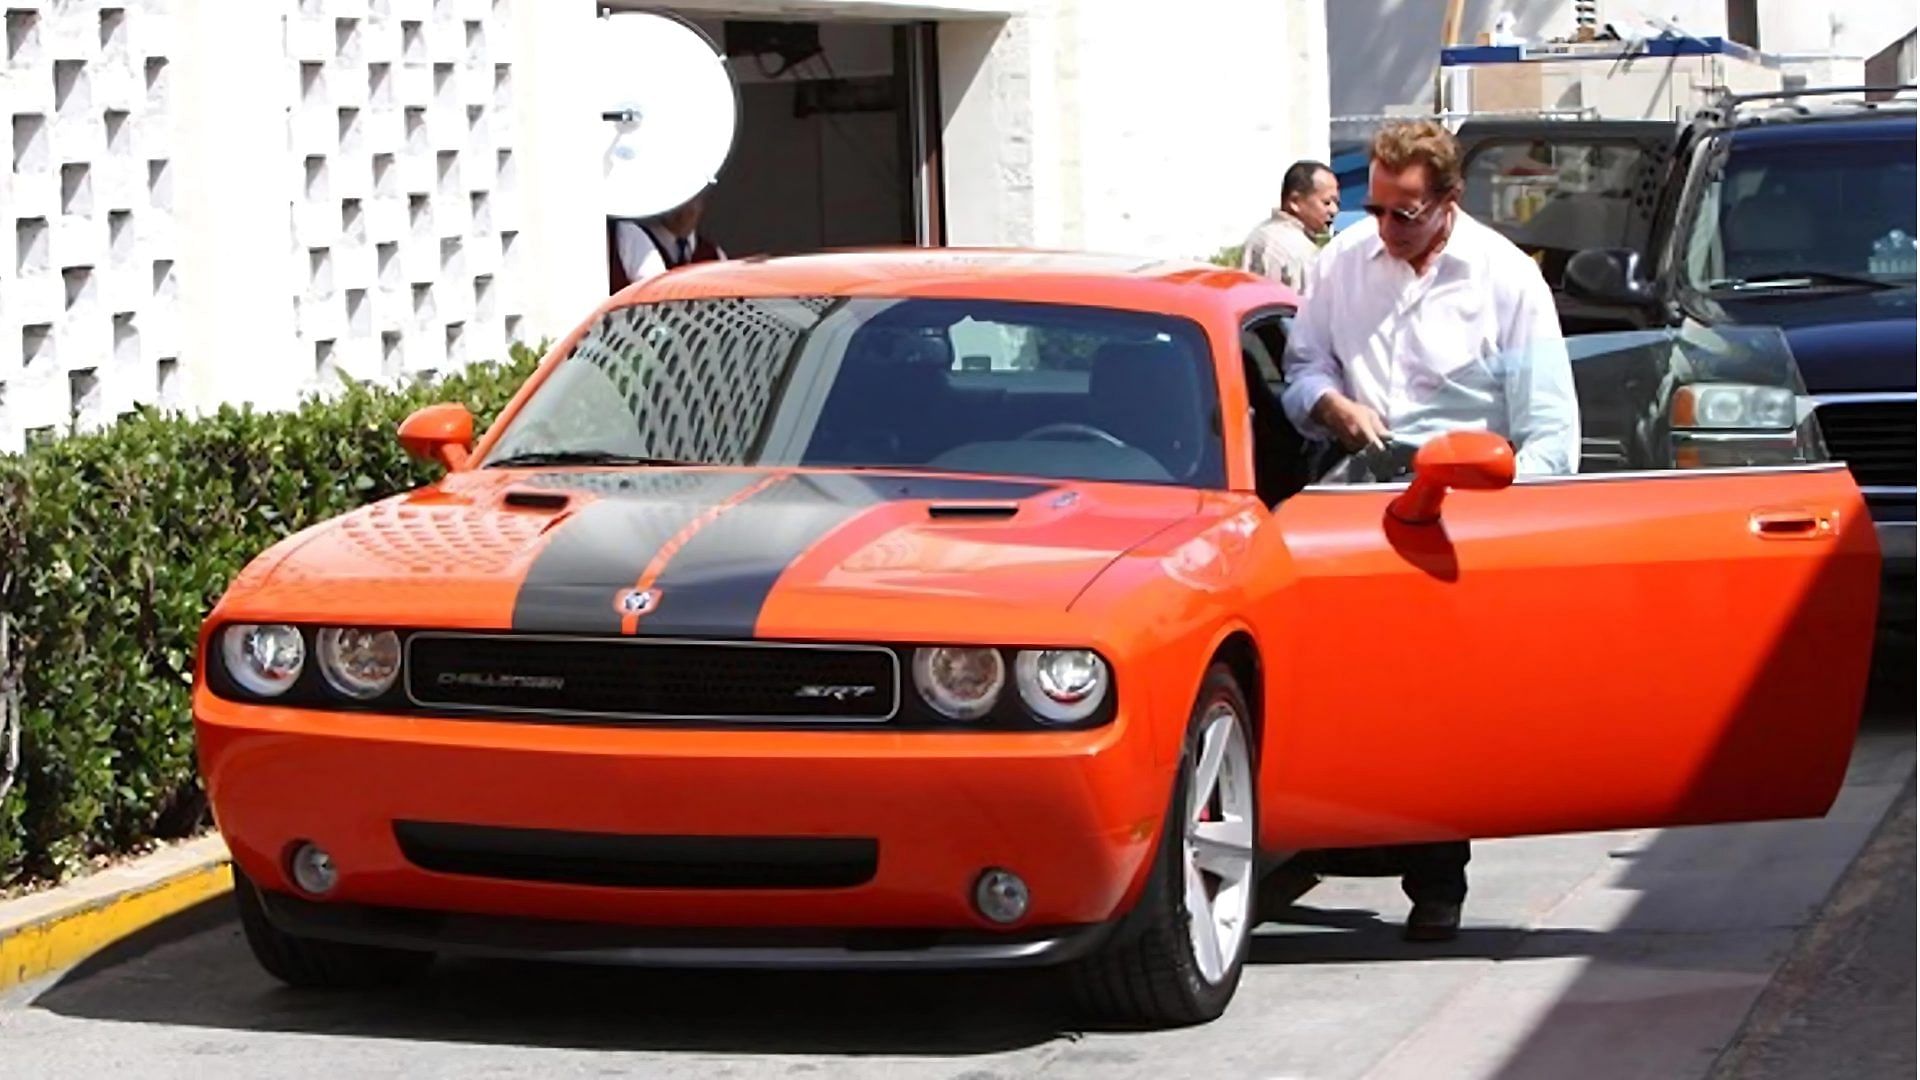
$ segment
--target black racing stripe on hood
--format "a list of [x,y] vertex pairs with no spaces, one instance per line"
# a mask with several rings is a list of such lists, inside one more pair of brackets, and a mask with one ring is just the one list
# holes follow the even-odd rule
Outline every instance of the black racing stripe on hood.
[[901,501],[1016,501],[1052,490],[1048,485],[959,478],[892,476],[864,474],[797,474],[728,509],[677,553],[654,583],[660,597],[657,608],[639,621],[638,633],[649,636],[691,636],[730,639],[752,638],[767,597],[788,567],[835,529],[881,503]]
[[622,620],[614,605],[619,591],[633,587],[658,551],[699,516],[765,478],[766,473],[678,470],[622,474],[553,474],[533,479],[539,486],[590,489],[600,496],[559,527],[534,561],[516,597],[512,629],[527,632],[620,633]]

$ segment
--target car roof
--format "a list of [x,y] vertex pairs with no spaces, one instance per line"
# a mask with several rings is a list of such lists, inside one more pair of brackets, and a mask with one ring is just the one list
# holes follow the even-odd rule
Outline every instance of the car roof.
[[1113,307],[1192,314],[1224,308],[1243,310],[1274,304],[1298,304],[1291,290],[1253,274],[1196,261],[1076,252],[989,248],[892,248],[774,257],[761,256],[688,265],[634,286],[619,296],[622,301],[797,295],[1003,299]]
[[1916,125],[1915,100],[1907,98],[1879,101],[1832,97],[1782,100],[1778,102],[1744,104],[1738,109],[1730,125],[1739,141],[1825,141],[1837,137],[1849,139],[1911,137]]

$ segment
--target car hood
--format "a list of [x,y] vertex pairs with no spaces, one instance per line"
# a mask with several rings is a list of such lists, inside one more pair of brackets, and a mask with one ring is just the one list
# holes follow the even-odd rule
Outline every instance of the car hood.
[[1121,554],[1198,511],[1200,494],[1181,488],[854,471],[701,469],[461,472],[435,486],[370,506],[320,526],[265,571],[254,569],[223,603],[225,617],[519,630],[528,632],[741,638],[1012,631],[1007,618],[1059,618],[1086,586]]
[[1915,391],[1915,291],[1907,288],[1873,292],[1811,291],[1717,302],[1730,321],[1742,324],[1775,325],[1783,328],[1806,386],[1812,393]]

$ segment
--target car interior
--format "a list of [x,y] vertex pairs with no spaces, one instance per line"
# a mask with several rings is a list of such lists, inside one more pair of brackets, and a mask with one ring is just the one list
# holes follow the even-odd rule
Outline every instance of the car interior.
[[[1019,366],[958,358],[948,326],[893,326],[878,318],[853,334],[802,460],[807,465],[843,464],[917,466],[972,472],[1005,472],[1127,482],[1214,486],[1224,482],[1217,399],[1200,333],[1088,334],[1083,330],[1021,324],[1013,336],[1024,352]],[[1072,334],[1074,349],[1049,348],[1050,340]]]

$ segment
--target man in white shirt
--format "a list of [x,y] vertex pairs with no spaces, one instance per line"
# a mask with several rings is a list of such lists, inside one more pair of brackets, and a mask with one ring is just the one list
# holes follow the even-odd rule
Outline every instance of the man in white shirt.
[[[1283,408],[1303,435],[1335,438],[1348,449],[1381,448],[1389,439],[1417,443],[1448,430],[1477,429],[1500,433],[1514,444],[1520,474],[1572,474],[1579,463],[1580,429],[1572,372],[1550,292],[1534,262],[1502,236],[1469,217],[1457,205],[1463,177],[1458,147],[1448,130],[1430,121],[1389,123],[1374,139],[1366,209],[1373,221],[1345,229],[1323,250],[1309,275],[1307,295],[1287,346]],[[1326,854],[1326,869],[1338,874],[1343,857],[1398,873],[1413,905],[1404,930],[1409,941],[1447,941],[1455,936],[1466,891],[1469,845],[1465,841]]]
[[1240,269],[1261,275],[1299,291],[1305,288],[1307,273],[1319,252],[1319,238],[1327,233],[1339,209],[1339,191],[1336,177],[1324,163],[1303,160],[1292,165],[1283,176],[1281,203],[1268,220],[1254,229],[1243,244]]
[[727,254],[717,245],[696,232],[704,210],[706,196],[704,191],[681,206],[657,217],[646,219],[609,219],[609,246],[610,292],[616,293],[630,284],[645,280],[687,263],[725,259]]
[[1366,209],[1373,220],[1343,230],[1322,252],[1309,275],[1306,300],[1288,344],[1284,406],[1293,423],[1308,435],[1331,436],[1350,449],[1381,445],[1390,437],[1415,444],[1444,431],[1472,428],[1500,433],[1515,445],[1520,474],[1572,473],[1578,468],[1580,429],[1572,376],[1552,297],[1536,263],[1501,235],[1468,216],[1457,204],[1462,180],[1459,151],[1450,133],[1436,123],[1424,121],[1389,124],[1375,138]]

